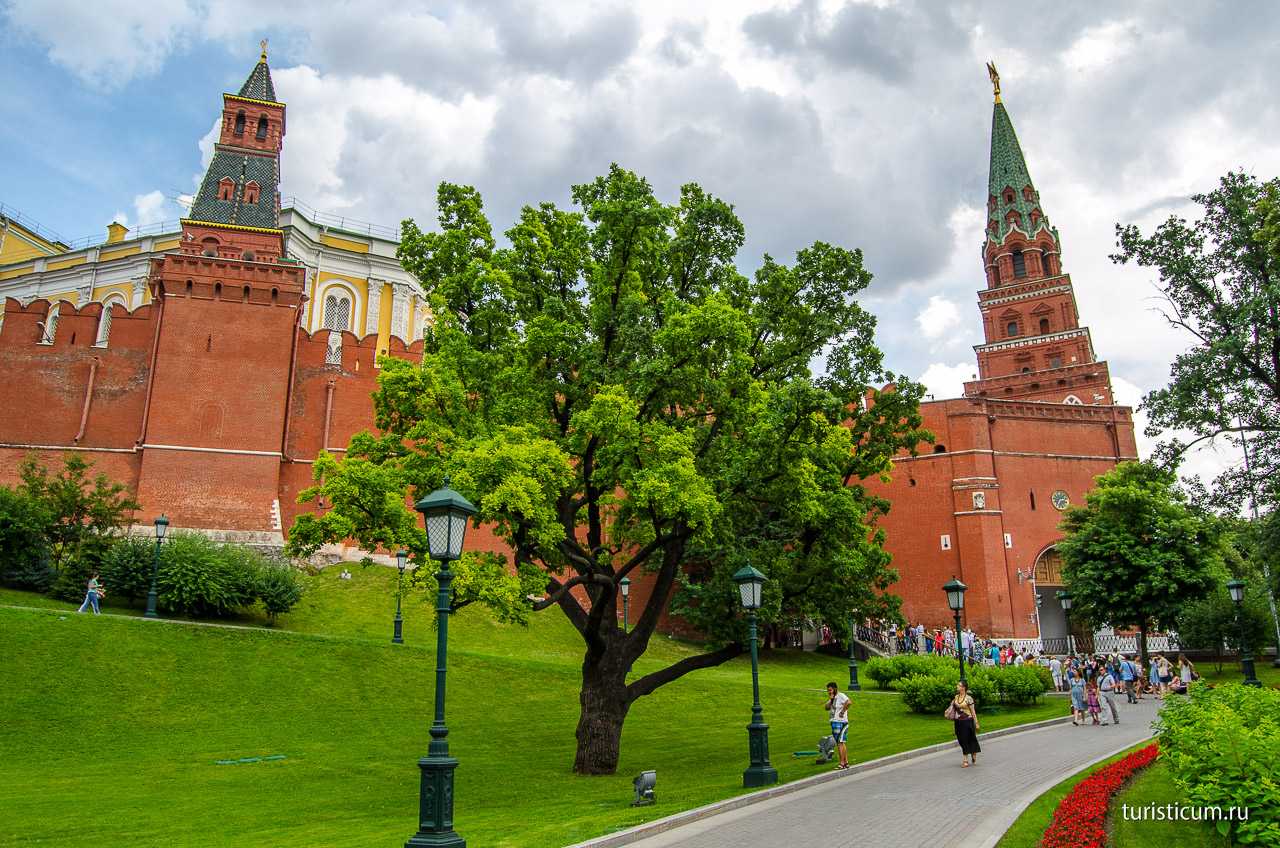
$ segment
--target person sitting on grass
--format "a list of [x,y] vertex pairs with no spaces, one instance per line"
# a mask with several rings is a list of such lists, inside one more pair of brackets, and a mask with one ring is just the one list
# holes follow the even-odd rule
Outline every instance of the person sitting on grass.
[[832,736],[837,748],[839,762],[835,770],[844,770],[849,768],[846,741],[849,721],[848,712],[851,702],[849,697],[840,691],[837,683],[833,681],[825,685],[830,699],[826,702],[825,708],[829,713]]

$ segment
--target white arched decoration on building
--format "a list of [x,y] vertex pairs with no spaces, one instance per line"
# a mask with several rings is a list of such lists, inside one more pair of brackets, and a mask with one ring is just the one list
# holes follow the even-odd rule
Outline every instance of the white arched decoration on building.
[[354,293],[346,286],[334,285],[326,288],[321,298],[322,320],[322,328],[333,331],[329,336],[326,357],[326,365],[342,365],[342,340],[341,331],[351,331],[355,302]]
[[61,300],[50,305],[43,323],[43,328],[40,340],[40,344],[52,345],[56,337],[56,333],[60,310]]
[[112,320],[111,311],[113,305],[118,304],[128,309],[124,296],[118,293],[113,293],[105,298],[102,302],[102,307],[95,344],[98,348],[108,346]]
[[1074,394],[1070,394],[1064,399],[1063,403],[1070,405],[1083,405],[1082,401]]

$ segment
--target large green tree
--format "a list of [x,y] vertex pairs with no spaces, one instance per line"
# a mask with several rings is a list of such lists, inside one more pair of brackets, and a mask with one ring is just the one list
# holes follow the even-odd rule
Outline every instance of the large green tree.
[[[436,317],[421,365],[384,358],[374,402],[380,435],[357,435],[342,461],[322,457],[315,467],[319,485],[303,497],[323,496],[332,506],[321,516],[302,515],[292,530],[291,543],[298,552],[343,536],[371,545],[407,544],[420,559],[424,544],[404,498],[422,496],[449,476],[508,547],[511,563],[480,556],[464,562],[455,606],[479,600],[516,619],[532,610],[559,609],[582,636],[584,648],[575,770],[589,775],[616,771],[622,725],[631,703],[685,674],[725,662],[742,651],[745,631],[730,575],[747,562],[769,575],[762,619],[801,614],[841,623],[851,614],[895,617],[899,600],[885,591],[895,578],[874,520],[888,505],[868,493],[860,481],[889,474],[891,456],[928,436],[919,429],[920,386],[886,372],[874,340],[875,319],[855,301],[871,280],[858,251],[815,242],[786,266],[767,256],[751,277],[734,267],[745,233],[731,206],[689,183],[675,204],[661,203],[645,180],[615,165],[608,174],[571,190],[576,212],[546,203],[525,208],[499,248],[475,189],[443,183],[438,193],[439,231],[427,232],[404,222],[399,259],[422,283]],[[712,640],[706,651],[628,681],[628,669],[643,653],[673,598],[677,611]],[[628,633],[619,626],[619,581],[644,573],[652,586]],[[873,387],[896,380],[896,389],[880,392]]]
[[1152,627],[1174,628],[1182,605],[1206,596],[1224,573],[1221,521],[1192,507],[1177,487],[1175,473],[1150,462],[1126,462],[1098,477],[1083,506],[1068,509],[1061,524],[1065,537],[1057,546],[1063,561],[1063,578],[1074,599],[1072,615],[1092,624],[1139,628],[1142,659],[1147,657],[1147,634]]
[[[1145,237],[1135,225],[1117,225],[1118,252],[1111,257],[1118,263],[1132,262],[1157,270],[1168,323],[1187,334],[1191,346],[1173,362],[1169,384],[1145,396],[1142,407],[1150,414],[1147,434],[1154,437],[1166,436],[1157,457],[1172,464],[1191,446],[1223,437],[1238,446],[1248,438],[1252,468],[1240,464],[1218,478],[1215,495],[1220,504],[1236,508],[1256,491],[1261,505],[1280,506],[1280,178],[1264,182],[1244,173],[1228,173],[1214,190],[1191,198],[1202,207],[1203,216],[1193,223],[1174,215]],[[1171,429],[1190,433],[1191,439],[1167,437]]]

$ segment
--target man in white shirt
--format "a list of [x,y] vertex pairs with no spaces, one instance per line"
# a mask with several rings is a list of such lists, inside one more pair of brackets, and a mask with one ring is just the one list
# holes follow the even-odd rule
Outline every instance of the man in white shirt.
[[849,721],[848,712],[851,702],[848,696],[840,691],[837,683],[833,681],[827,684],[827,690],[829,698],[825,706],[829,713],[832,735],[837,747],[839,762],[835,769],[842,770],[849,768],[846,741]]
[[1055,691],[1062,691],[1062,664],[1060,660],[1057,656],[1053,656],[1049,662],[1049,668],[1054,684]]

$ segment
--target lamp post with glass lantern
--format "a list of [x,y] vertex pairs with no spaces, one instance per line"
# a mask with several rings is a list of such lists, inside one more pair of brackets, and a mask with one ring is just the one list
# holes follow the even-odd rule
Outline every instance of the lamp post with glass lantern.
[[942,587],[946,593],[948,604],[953,613],[960,666],[960,681],[965,684],[967,691],[967,681],[961,633],[961,614],[964,607],[964,594],[968,587],[954,577]]
[[624,634],[629,631],[629,594],[631,582],[628,577],[624,577],[619,581],[620,591],[623,602]]
[[465,848],[465,840],[453,829],[454,772],[459,762],[449,755],[445,717],[445,698],[448,618],[452,599],[450,563],[460,557],[468,519],[478,510],[466,498],[450,488],[447,476],[444,486],[415,503],[415,509],[423,514],[430,557],[440,562],[441,567],[436,576],[438,584],[437,611],[438,616],[434,718],[430,731],[431,739],[427,756],[418,760],[421,772],[420,795],[420,824],[418,832],[406,842],[406,848],[442,848]]
[[1070,612],[1073,603],[1073,599],[1069,591],[1063,590],[1059,590],[1056,594],[1064,612],[1064,619],[1066,623],[1067,635],[1067,651],[1069,656],[1075,656],[1073,635],[1071,631],[1070,622]]
[[392,643],[403,644],[401,603],[403,584],[403,576],[409,551],[401,550],[396,553],[398,575],[397,592],[396,596],[397,604],[394,622]]
[[1235,605],[1239,639],[1240,660],[1244,677],[1243,685],[1261,687],[1261,682],[1257,679],[1254,666],[1254,659],[1248,645],[1247,634],[1242,615],[1242,605],[1246,584],[1243,580],[1233,579],[1226,583],[1231,598]]
[[769,762],[768,739],[768,725],[764,722],[759,693],[757,635],[757,611],[761,605],[762,587],[767,578],[761,572],[748,565],[738,570],[731,578],[738,584],[741,604],[747,610],[749,618],[750,650],[752,669],[753,695],[752,719],[748,726],[750,763],[743,776],[744,786],[750,788],[773,784],[778,781],[778,772]]
[[848,689],[851,691],[860,691],[860,685],[858,679],[858,666],[856,661],[855,650],[856,618],[851,614],[850,621],[849,654],[848,659],[849,681]]
[[147,599],[147,604],[144,616],[150,618],[158,618],[157,607],[157,585],[160,547],[165,537],[169,523],[168,519],[163,514],[154,520],[155,535],[156,543],[153,559],[153,573]]

